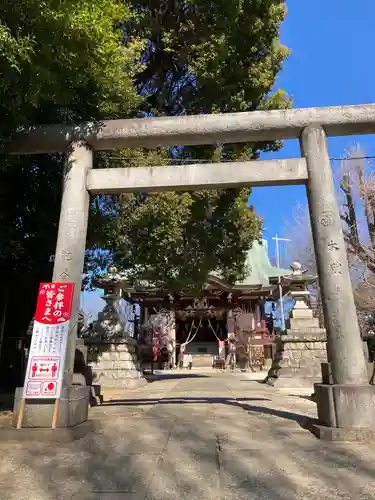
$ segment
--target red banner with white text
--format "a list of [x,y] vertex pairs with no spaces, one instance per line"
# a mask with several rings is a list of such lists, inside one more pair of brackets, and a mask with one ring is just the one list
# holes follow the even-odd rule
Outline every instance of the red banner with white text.
[[39,289],[34,324],[22,398],[27,399],[51,398],[56,399],[60,397],[63,382],[64,364],[71,325],[72,305],[75,284],[66,282],[56,282],[54,283],[41,283]]

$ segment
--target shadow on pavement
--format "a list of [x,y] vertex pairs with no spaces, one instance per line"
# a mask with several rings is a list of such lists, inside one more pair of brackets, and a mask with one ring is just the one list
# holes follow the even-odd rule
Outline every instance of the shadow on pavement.
[[[176,397],[174,398],[160,398],[129,399],[113,400],[103,403],[103,406],[143,406],[148,405],[152,406],[159,403],[167,405],[178,405],[202,403],[203,404],[231,404],[242,407],[243,406],[228,398],[216,397]],[[268,398],[257,397],[253,398],[246,398],[240,400],[242,401],[272,401]]]
[[314,402],[314,398],[311,396],[302,395],[298,394],[288,394],[289,397],[294,397],[310,401]]
[[[31,498],[35,500],[214,500],[272,500],[317,500],[323,498],[357,500],[369,500],[375,498],[375,448],[366,445],[327,443],[319,442],[308,433],[295,432],[296,428],[290,421],[300,422],[302,416],[286,406],[290,403],[282,398],[252,397],[231,398],[223,387],[223,395],[216,397],[183,397],[173,396],[162,399],[143,392],[144,398],[119,400],[93,410],[97,430],[81,439],[56,446],[43,442],[15,445],[1,443],[0,469],[1,499],[12,500]],[[261,401],[272,401],[278,409],[259,406]],[[163,410],[176,410],[176,405],[181,405],[181,411],[167,416]],[[177,392],[190,390],[182,379]],[[148,407],[155,404],[154,410]]]
[[206,378],[210,378],[206,375],[190,373],[175,373],[171,372],[173,373],[165,373],[161,374],[155,373],[156,374],[145,373],[144,376],[148,382],[151,382],[167,380],[181,380],[185,379]]
[[285,419],[297,422],[299,425],[304,426],[307,420],[306,416],[297,413],[279,410],[261,406],[254,406],[246,403],[250,401],[273,401],[269,398],[263,397],[245,398],[237,399],[218,397],[177,397],[173,398],[154,398],[136,399],[112,400],[103,404],[103,406],[127,406],[134,407],[160,404],[165,405],[174,405],[205,404],[220,404],[238,407],[245,411],[274,416]]

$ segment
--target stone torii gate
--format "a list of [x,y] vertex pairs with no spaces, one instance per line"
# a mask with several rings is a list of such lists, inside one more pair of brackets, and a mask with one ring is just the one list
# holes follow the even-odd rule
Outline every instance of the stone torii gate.
[[[347,435],[354,429],[371,436],[375,430],[375,388],[369,385],[353,296],[339,211],[335,195],[326,137],[375,133],[375,105],[266,111],[225,114],[117,120],[71,126],[60,125],[42,126],[21,132],[16,136],[11,153],[16,155],[67,152],[67,166],[65,175],[53,277],[54,281],[73,281],[76,286],[73,307],[77,315],[83,267],[90,195],[143,191],[189,190],[232,187],[301,184],[306,185],[320,283],[327,330],[327,348],[332,374],[331,383],[319,384],[316,388],[319,419],[326,429],[331,430],[332,438]],[[255,161],[198,165],[125,168],[93,169],[93,150],[104,150],[134,147],[156,147],[279,140],[300,138],[301,158],[281,160]],[[65,385],[71,384],[76,339],[73,331],[67,351]],[[67,401],[68,409],[75,402]]]

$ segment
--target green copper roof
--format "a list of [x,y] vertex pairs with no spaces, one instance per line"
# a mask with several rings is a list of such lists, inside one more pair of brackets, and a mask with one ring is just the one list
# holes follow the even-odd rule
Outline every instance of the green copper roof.
[[271,263],[269,258],[267,241],[262,239],[261,243],[257,240],[253,242],[252,248],[248,251],[246,259],[246,264],[248,271],[248,273],[244,280],[236,283],[237,286],[248,286],[261,285],[266,286],[270,284],[270,279],[283,276],[287,276],[291,274],[291,270],[274,267]]
[[[272,278],[276,279],[283,276],[289,276],[292,270],[274,267],[271,263],[268,254],[268,246],[266,240],[259,241],[255,240],[252,245],[252,247],[247,253],[246,262],[247,274],[244,280],[236,282],[235,286],[247,287],[262,286],[269,286]],[[210,273],[211,275],[220,279],[221,277],[215,273]]]

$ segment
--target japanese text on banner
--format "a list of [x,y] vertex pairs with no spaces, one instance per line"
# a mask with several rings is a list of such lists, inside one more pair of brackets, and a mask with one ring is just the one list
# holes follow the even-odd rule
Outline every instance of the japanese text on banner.
[[39,291],[34,324],[30,350],[24,386],[24,398],[59,398],[61,393],[64,369],[64,364],[69,335],[74,287],[74,283],[41,283]]

